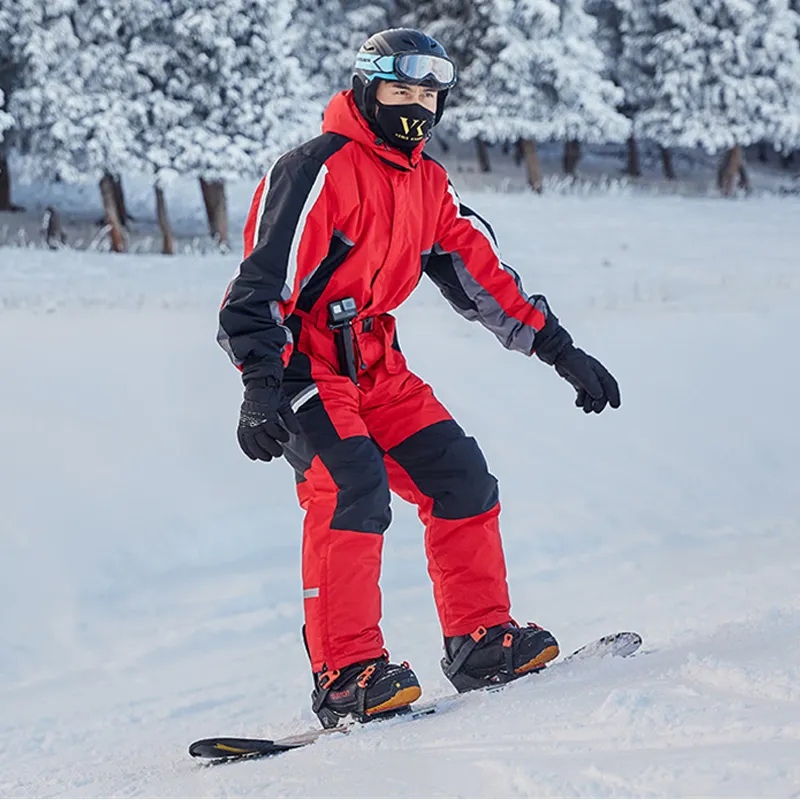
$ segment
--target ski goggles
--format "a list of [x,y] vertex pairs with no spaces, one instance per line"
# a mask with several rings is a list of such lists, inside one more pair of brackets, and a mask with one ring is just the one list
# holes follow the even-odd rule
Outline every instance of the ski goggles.
[[381,55],[366,53],[359,53],[356,60],[356,69],[362,70],[369,79],[379,78],[385,80],[406,81],[412,84],[428,83],[437,90],[445,90],[453,87],[456,82],[456,71],[453,62],[441,56],[414,53],[393,55]]

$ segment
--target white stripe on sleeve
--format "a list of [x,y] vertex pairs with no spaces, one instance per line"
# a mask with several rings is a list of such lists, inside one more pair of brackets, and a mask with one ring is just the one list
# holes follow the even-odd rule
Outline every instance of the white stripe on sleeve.
[[328,171],[327,167],[323,164],[307,197],[296,226],[291,244],[287,266],[286,280],[281,295],[281,299],[286,302],[291,298],[298,269],[298,257],[301,240],[304,232],[307,219],[322,192]]

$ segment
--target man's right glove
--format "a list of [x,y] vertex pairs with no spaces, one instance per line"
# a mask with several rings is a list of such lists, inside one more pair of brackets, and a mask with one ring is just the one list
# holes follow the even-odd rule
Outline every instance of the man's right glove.
[[290,434],[299,434],[301,429],[297,419],[283,391],[280,380],[272,375],[265,378],[253,378],[246,382],[244,400],[241,407],[237,435],[239,444],[243,452],[252,460],[270,461],[283,455],[283,443],[289,442]]

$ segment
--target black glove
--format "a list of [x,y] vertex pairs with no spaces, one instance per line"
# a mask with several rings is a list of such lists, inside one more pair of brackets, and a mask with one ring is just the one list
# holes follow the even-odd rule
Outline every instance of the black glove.
[[559,324],[556,317],[551,313],[544,328],[536,336],[535,344],[537,356],[546,363],[554,366],[558,374],[572,385],[577,393],[575,405],[583,409],[585,413],[601,413],[607,405],[617,409],[621,403],[620,390],[617,382],[607,369],[596,359],[575,346],[569,333]]
[[243,452],[252,460],[270,461],[283,455],[282,443],[288,442],[291,434],[299,434],[302,430],[283,391],[280,380],[272,375],[265,378],[255,378],[247,381],[237,431],[238,442]]
[[619,408],[621,403],[620,391],[617,381],[605,367],[595,358],[570,344],[561,351],[554,364],[557,373],[571,384],[577,391],[575,406],[583,408],[585,413],[601,413],[608,404],[613,408]]

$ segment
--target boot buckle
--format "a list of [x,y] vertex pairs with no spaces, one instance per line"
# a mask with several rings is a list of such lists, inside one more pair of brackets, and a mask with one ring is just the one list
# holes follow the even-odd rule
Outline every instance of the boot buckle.
[[360,673],[357,679],[357,686],[362,689],[366,689],[369,679],[376,670],[375,664],[370,664]]
[[335,680],[339,678],[340,674],[340,670],[328,670],[318,676],[318,684],[320,689],[327,690]]
[[483,638],[486,636],[487,631],[484,626],[478,626],[470,635],[470,636],[476,644]]

